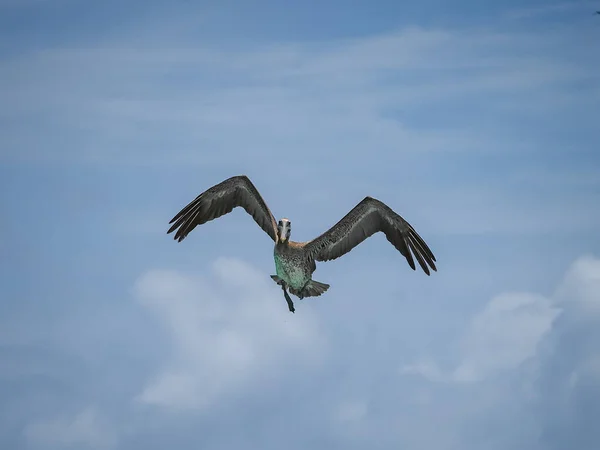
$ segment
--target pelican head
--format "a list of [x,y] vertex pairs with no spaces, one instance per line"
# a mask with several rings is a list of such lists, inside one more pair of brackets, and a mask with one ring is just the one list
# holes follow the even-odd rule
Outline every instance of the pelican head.
[[288,242],[291,234],[291,221],[286,218],[282,218],[284,219],[279,220],[277,227],[278,231],[278,242],[283,243],[284,243]]

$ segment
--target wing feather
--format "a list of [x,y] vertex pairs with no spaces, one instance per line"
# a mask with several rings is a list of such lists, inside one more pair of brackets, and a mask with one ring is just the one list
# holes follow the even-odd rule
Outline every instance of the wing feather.
[[172,218],[169,223],[173,225],[167,230],[167,234],[177,230],[174,239],[180,242],[197,226],[227,214],[237,207],[243,207],[247,213],[251,215],[257,224],[270,236],[272,240],[276,241],[277,226],[276,220],[258,191],[248,177],[242,175],[230,178],[210,188],[199,195]]
[[437,271],[435,263],[436,259],[432,252],[425,242],[408,222],[382,202],[371,197],[366,197],[358,204],[336,224],[320,236],[304,244],[311,258],[318,261],[326,261],[335,259],[347,253],[370,236],[377,232],[383,232],[388,240],[405,258],[412,269],[416,271],[415,258],[424,272],[430,276],[430,269]]

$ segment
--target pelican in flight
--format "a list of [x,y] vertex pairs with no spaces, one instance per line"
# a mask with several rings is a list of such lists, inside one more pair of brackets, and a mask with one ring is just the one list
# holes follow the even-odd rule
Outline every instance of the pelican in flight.
[[293,314],[295,307],[287,291],[301,299],[306,297],[319,296],[329,289],[330,285],[311,279],[316,267],[315,261],[326,261],[333,260],[347,253],[376,232],[383,232],[388,240],[405,258],[411,268],[416,271],[414,258],[426,274],[430,276],[430,269],[437,271],[435,264],[436,259],[429,247],[409,223],[384,203],[374,198],[367,196],[336,224],[315,239],[305,242],[290,241],[292,224],[289,219],[283,218],[277,221],[254,185],[246,175],[231,177],[208,189],[199,195],[171,219],[168,234],[176,230],[174,239],[180,242],[197,226],[222,216],[241,206],[270,237],[274,242],[274,257],[276,274],[270,276],[282,289],[289,309]]

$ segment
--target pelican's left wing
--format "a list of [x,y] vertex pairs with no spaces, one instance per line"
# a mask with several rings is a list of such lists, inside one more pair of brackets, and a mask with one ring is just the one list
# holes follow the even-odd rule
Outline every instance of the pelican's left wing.
[[411,268],[415,270],[414,256],[425,273],[430,276],[430,268],[436,271],[435,257],[425,242],[409,223],[382,202],[371,197],[366,197],[336,224],[327,231],[315,239],[304,244],[307,251],[311,257],[318,261],[326,261],[335,259],[347,253],[370,236],[379,231],[383,232],[388,240],[406,259]]

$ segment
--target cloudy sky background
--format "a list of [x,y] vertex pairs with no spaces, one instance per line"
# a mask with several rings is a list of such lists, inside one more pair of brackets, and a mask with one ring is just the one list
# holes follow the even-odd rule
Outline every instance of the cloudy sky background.
[[[168,1],[0,0],[0,447],[10,449],[240,449],[394,449],[479,450],[596,449],[600,440],[600,239],[600,157],[597,149],[600,112],[600,21],[597,2],[456,2],[424,1],[290,2],[230,0],[202,2]],[[333,224],[367,194],[382,199],[411,222],[437,254],[439,271],[430,277],[412,270],[380,234],[373,237],[338,261],[320,264],[314,278],[332,285],[325,297],[298,301],[296,315],[289,314],[279,288],[273,283],[272,243],[242,210],[201,227],[179,245],[165,234],[168,220],[198,193],[225,178],[243,173],[250,176],[277,216],[293,220],[295,240],[309,240]]]

